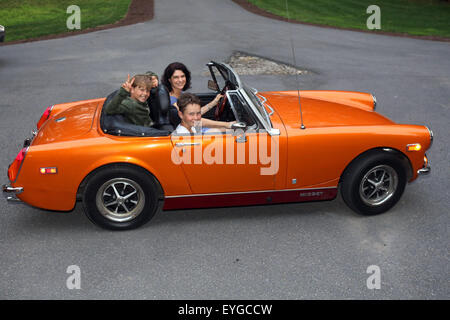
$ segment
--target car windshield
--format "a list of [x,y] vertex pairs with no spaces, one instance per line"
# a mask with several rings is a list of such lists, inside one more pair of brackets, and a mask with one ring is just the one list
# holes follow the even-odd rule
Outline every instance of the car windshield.
[[217,80],[217,85],[219,86],[219,90],[221,90],[225,87],[226,81],[226,80],[223,76],[223,75],[216,66],[215,66],[211,68],[212,73],[213,72],[216,82]]
[[245,84],[241,82],[240,78],[232,68],[226,64],[218,64],[211,61],[211,67],[214,65],[218,70],[212,70],[213,75],[220,88],[221,81],[225,81],[225,83],[231,84],[231,90],[236,90],[240,92],[240,95],[244,97],[252,111],[255,115],[262,123],[266,130],[271,130],[272,126],[269,115],[265,107],[265,103],[266,99],[258,93],[257,95],[257,90],[252,88]]
[[252,103],[256,108],[258,112],[264,121],[269,125],[271,124],[269,116],[263,104],[263,103],[262,99],[258,96],[256,95],[257,91],[256,89],[248,87],[245,83],[243,87],[243,88],[245,92],[250,99]]

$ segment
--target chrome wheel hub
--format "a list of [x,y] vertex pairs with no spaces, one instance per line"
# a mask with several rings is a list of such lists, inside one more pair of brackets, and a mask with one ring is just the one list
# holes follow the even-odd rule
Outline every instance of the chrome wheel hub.
[[361,181],[359,189],[360,196],[363,202],[368,205],[372,206],[376,206],[380,205],[384,203],[391,198],[397,189],[398,181],[398,176],[395,170],[391,167],[387,165],[380,165],[373,168],[367,172]]
[[141,213],[145,204],[145,198],[143,190],[135,181],[124,178],[114,178],[104,183],[98,190],[96,196],[96,204],[101,214],[110,220],[117,222],[125,222],[133,219]]

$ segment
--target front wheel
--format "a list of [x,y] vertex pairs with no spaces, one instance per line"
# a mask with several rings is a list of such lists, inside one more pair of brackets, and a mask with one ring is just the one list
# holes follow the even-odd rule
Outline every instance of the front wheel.
[[399,200],[403,194],[407,179],[407,172],[403,161],[396,155],[382,151],[374,153],[370,153],[363,157],[352,162],[343,174],[341,185],[341,192],[344,202],[352,209],[358,213],[365,215],[372,215],[384,213],[394,206]]
[[152,176],[143,170],[136,168],[124,166],[108,167],[94,174],[89,180],[83,194],[83,203],[86,214],[91,221],[103,228],[114,230],[124,230],[133,229],[143,225],[151,219],[157,210],[158,190],[155,180]]

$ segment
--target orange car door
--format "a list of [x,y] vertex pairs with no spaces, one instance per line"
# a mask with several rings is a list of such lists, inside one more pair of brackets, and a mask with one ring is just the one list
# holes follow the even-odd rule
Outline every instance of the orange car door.
[[196,194],[255,191],[262,190],[273,190],[275,185],[275,177],[278,170],[278,141],[273,139],[265,132],[244,133],[241,131],[239,135],[229,129],[227,132],[208,133],[201,135],[172,136],[173,149],[172,154],[172,161],[182,166],[183,171],[190,185],[192,192]]

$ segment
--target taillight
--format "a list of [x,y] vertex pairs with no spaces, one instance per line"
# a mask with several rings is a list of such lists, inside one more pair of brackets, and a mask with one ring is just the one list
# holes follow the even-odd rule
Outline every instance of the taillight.
[[8,172],[8,177],[11,182],[15,182],[16,179],[20,170],[25,157],[29,147],[26,147],[21,150],[18,154],[13,162],[9,167]]
[[37,124],[37,129],[39,130],[42,125],[50,116],[51,112],[53,108],[53,106],[49,107],[48,106],[39,120]]

